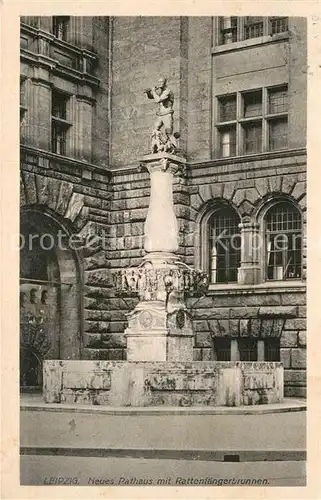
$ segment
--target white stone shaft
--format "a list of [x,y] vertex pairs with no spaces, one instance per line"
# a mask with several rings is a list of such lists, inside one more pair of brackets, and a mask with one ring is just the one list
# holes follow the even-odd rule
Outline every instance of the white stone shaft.
[[174,210],[173,197],[173,175],[175,171],[175,165],[163,160],[152,163],[147,166],[150,175],[151,183],[150,202],[144,230],[145,236],[145,240],[144,247],[146,252],[168,252],[175,253],[178,249],[178,224]]

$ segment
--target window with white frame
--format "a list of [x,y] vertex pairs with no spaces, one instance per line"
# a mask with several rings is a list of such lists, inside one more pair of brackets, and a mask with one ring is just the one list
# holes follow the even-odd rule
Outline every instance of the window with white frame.
[[58,90],[54,89],[52,92],[52,118],[51,122],[52,130],[52,152],[62,155],[67,155],[67,141],[68,131],[71,125],[70,121],[68,121],[68,112],[69,102],[70,96]]
[[208,268],[207,266],[210,277],[212,283],[224,283],[237,282],[237,272],[240,265],[240,254],[241,246],[240,231],[239,227],[240,219],[234,209],[228,206],[217,208],[208,220]]
[[218,26],[218,38],[216,43],[219,45],[225,45],[240,41],[275,35],[288,32],[288,17],[266,17],[248,16],[242,17],[232,16],[230,17],[218,17],[217,28]]
[[301,279],[302,251],[302,228],[301,215],[298,209],[290,202],[284,201],[276,204],[269,209],[265,217],[265,241],[266,263],[266,270],[265,275],[267,280],[278,280]]
[[288,145],[288,89],[286,84],[274,87],[257,89],[230,94],[217,97],[216,105],[216,157],[226,157],[258,153],[268,151],[286,149]]

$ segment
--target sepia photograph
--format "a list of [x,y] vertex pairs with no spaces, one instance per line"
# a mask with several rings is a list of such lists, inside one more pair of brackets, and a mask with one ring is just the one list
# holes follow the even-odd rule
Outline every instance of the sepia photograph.
[[35,15],[20,17],[20,328],[19,369],[20,391],[20,486],[119,486],[158,487],[215,486],[306,487],[307,341],[306,328],[307,210],[307,18],[267,16],[115,16]]

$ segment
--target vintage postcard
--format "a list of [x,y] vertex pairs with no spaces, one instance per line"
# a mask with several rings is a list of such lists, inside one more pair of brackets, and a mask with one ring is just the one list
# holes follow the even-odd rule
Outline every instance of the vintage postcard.
[[318,180],[320,49],[320,5],[316,2],[236,2],[203,4],[196,9],[192,2],[136,5],[93,3],[28,2],[24,4],[1,5],[2,167],[4,240],[2,265],[3,371],[2,394],[3,498],[301,498],[318,498],[320,491],[317,474],[319,358],[318,333],[318,276],[320,272],[318,225]]

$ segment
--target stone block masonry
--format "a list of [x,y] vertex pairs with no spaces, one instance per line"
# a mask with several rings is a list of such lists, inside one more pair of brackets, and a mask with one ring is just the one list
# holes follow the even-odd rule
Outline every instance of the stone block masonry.
[[105,405],[117,407],[136,406],[233,406],[278,403],[283,402],[283,369],[280,363],[262,363],[204,362],[133,362],[101,361],[75,361],[47,360],[44,364],[44,399],[46,403]]
[[186,20],[180,17],[123,17],[115,18],[113,32],[113,80],[114,86],[112,102],[112,114],[113,120],[111,147],[111,156],[112,166],[117,168],[134,163],[137,158],[149,152],[149,137],[153,124],[155,112],[143,93],[144,88],[153,86],[160,76],[168,77],[168,82],[175,95],[175,119],[182,136],[182,147],[186,150],[187,132],[187,87],[186,82],[188,30]]
[[[141,264],[144,254],[144,229],[150,193],[149,175],[136,169],[139,158],[149,151],[149,136],[155,117],[155,109],[143,93],[144,88],[151,86],[163,75],[174,93],[174,128],[181,132],[180,147],[187,161],[186,175],[175,177],[173,189],[174,208],[179,230],[177,255],[192,268],[208,271],[209,266],[203,262],[202,218],[208,209],[221,202],[231,205],[239,215],[240,223],[262,227],[265,207],[275,199],[292,201],[302,214],[304,236],[306,225],[305,93],[306,89],[306,21],[302,18],[289,18],[289,32],[281,34],[282,39],[246,47],[217,45],[215,19],[211,17],[99,17],[71,18],[72,37],[60,45],[62,52],[71,44],[79,45],[78,50],[93,51],[93,71],[100,83],[97,87],[84,72],[82,81],[72,71],[58,75],[56,70],[36,61],[42,46],[41,30],[50,32],[52,18],[29,18],[28,23],[40,29],[29,40],[29,49],[35,50],[34,61],[22,56],[22,74],[26,79],[23,86],[26,110],[21,126],[22,155],[21,200],[23,211],[35,207],[65,224],[74,235],[104,237],[104,248],[84,249],[78,256],[77,291],[72,291],[79,299],[77,333],[82,342],[80,357],[90,360],[125,360],[127,315],[137,305],[137,298],[116,296],[111,279],[113,271]],[[188,298],[188,308],[192,315],[195,330],[194,359],[202,362],[214,360],[213,344],[216,338],[230,338],[234,343],[241,338],[253,338],[261,342],[271,338],[280,340],[280,359],[285,369],[285,395],[304,396],[307,345],[305,299],[306,242],[303,238],[301,283],[264,283],[264,263],[243,259],[242,279],[220,290],[216,283],[201,300]],[[289,89],[288,130],[288,149],[230,158],[218,158],[217,96],[286,83]],[[72,96],[68,110],[72,124],[67,135],[66,158],[51,153],[51,96],[52,86]],[[272,67],[264,68],[267,60]]]
[[238,290],[232,287],[228,290],[220,291],[210,290],[206,297],[199,299],[191,298],[187,301],[187,305],[194,319],[195,342],[194,359],[213,359],[214,353],[214,342],[216,338],[226,338],[237,339],[246,337],[258,340],[265,340],[271,338],[280,339],[280,360],[283,364],[285,372],[284,389],[285,396],[306,397],[306,388],[303,382],[306,376],[306,307],[297,304],[305,304],[305,292],[304,288],[276,290],[252,288],[250,295],[247,290]]
[[[301,287],[276,287],[244,289],[236,293],[238,286],[216,292],[214,287],[200,300],[189,299],[187,305],[193,316],[195,333],[194,360],[210,360],[214,357],[213,342],[216,336],[229,338],[252,337],[258,340],[272,337],[280,340],[280,359],[284,364],[285,370],[292,369],[304,370],[305,359],[296,352],[306,348],[306,331],[305,290],[303,282]],[[228,168],[214,162],[203,165],[187,165],[188,173],[187,177],[177,178],[174,184],[174,207],[179,225],[179,254],[186,263],[196,268],[200,268],[200,243],[197,239],[197,218],[208,202],[222,199],[232,203],[236,192],[239,196],[240,209],[245,198],[250,202],[253,214],[257,205],[276,190],[281,193],[283,185],[287,195],[295,192],[295,186],[301,183],[304,175],[304,160],[301,156],[236,164]],[[113,175],[114,200],[111,205],[112,211],[111,219],[112,229],[111,246],[116,248],[110,255],[110,265],[112,269],[119,269],[125,266],[140,264],[143,254],[143,231],[149,197],[149,179],[145,173],[132,170],[128,173],[120,170]],[[110,299],[110,331],[118,334],[126,325],[126,314],[131,309],[126,307],[126,301],[120,301],[116,311],[113,299]],[[305,396],[305,389],[295,378],[287,377],[285,381],[285,395]],[[298,202],[305,211],[304,200],[298,194]],[[276,168],[281,175],[275,176]],[[294,168],[297,172],[294,176],[292,172]],[[128,246],[124,246],[127,240]]]

